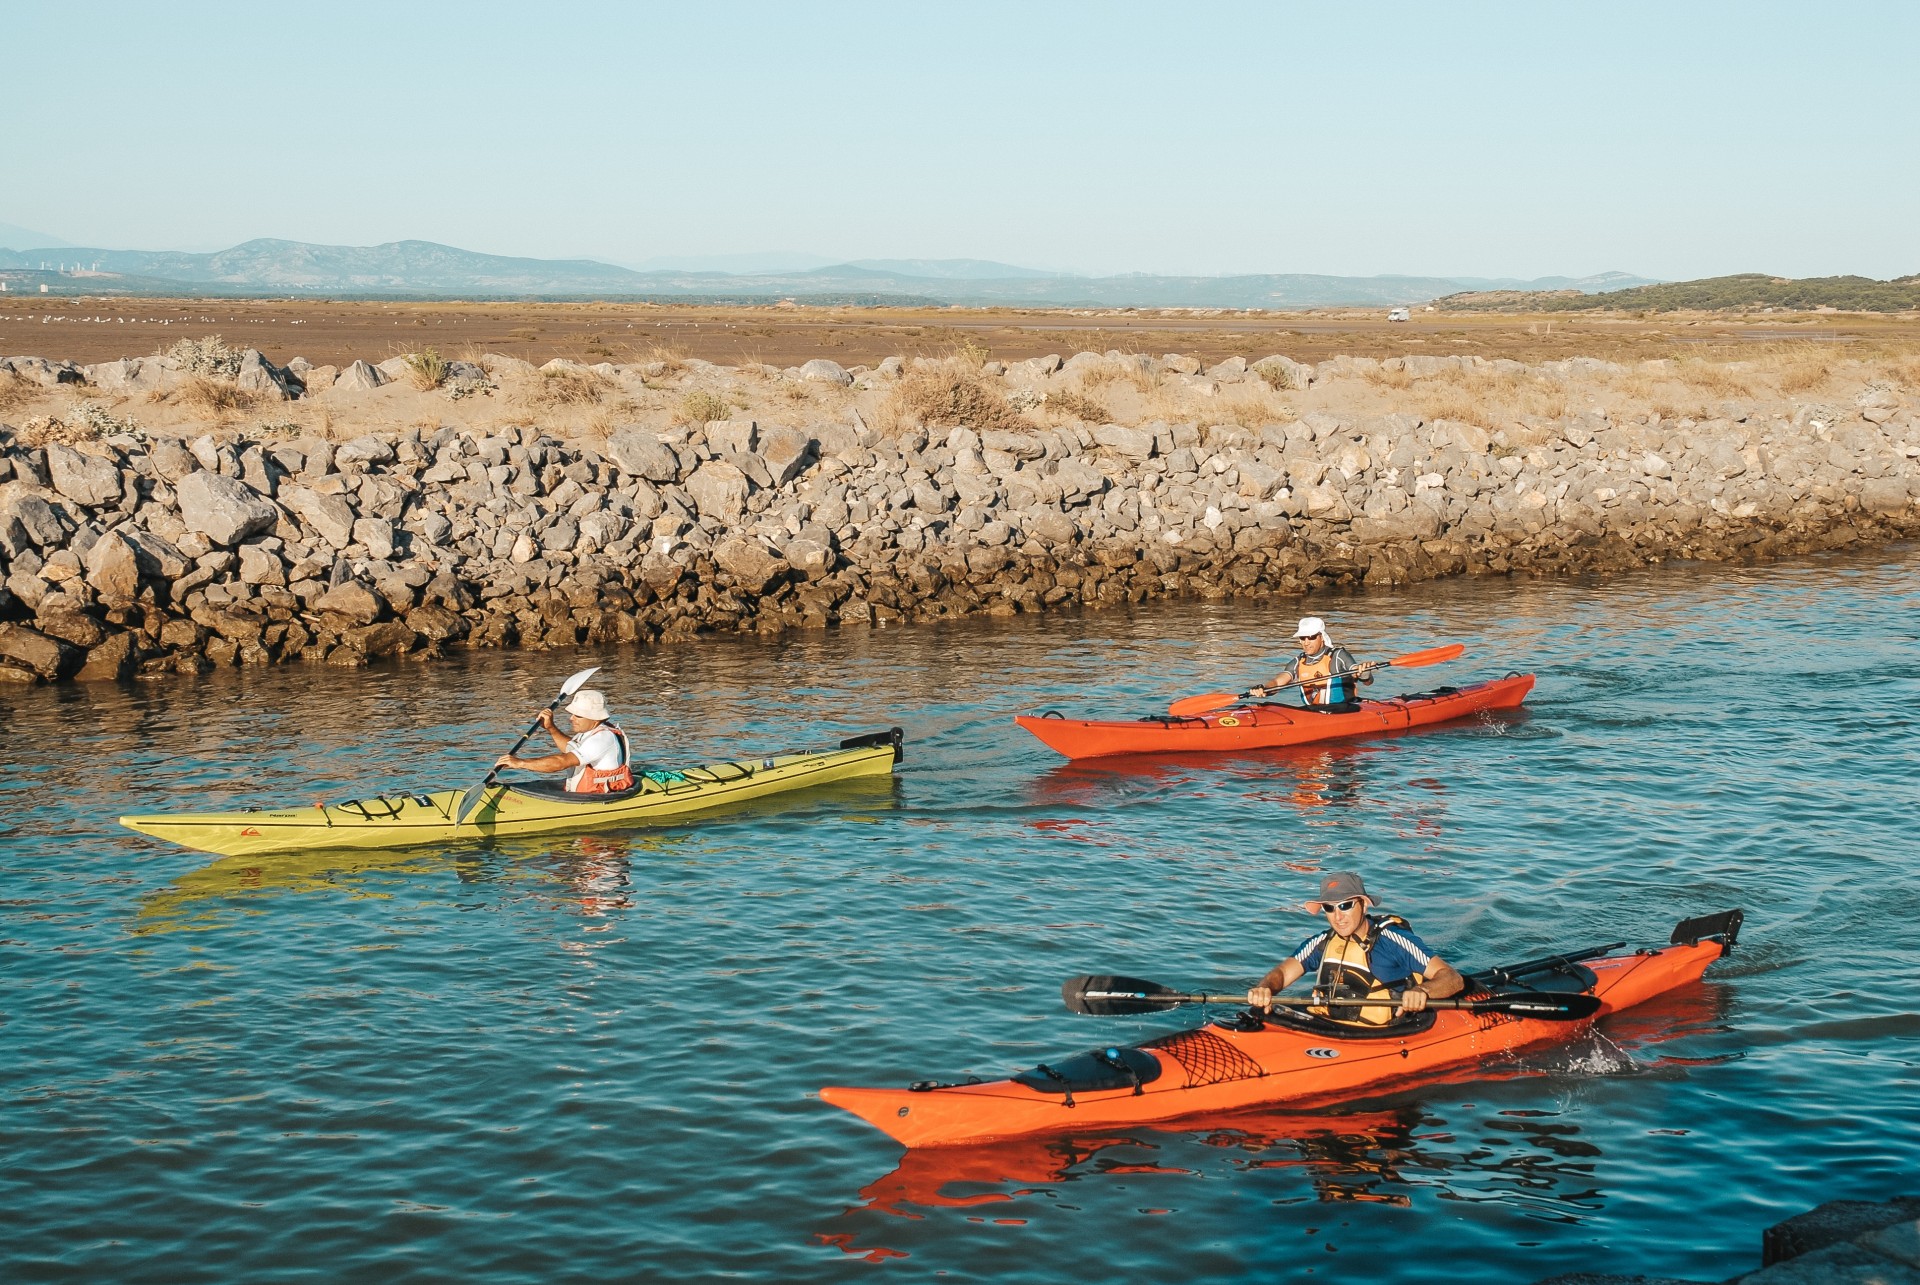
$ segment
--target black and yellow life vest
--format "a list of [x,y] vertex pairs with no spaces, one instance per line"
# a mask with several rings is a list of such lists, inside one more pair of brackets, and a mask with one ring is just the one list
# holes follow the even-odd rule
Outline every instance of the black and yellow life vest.
[[[1397,927],[1411,930],[1408,922],[1397,914],[1367,915],[1362,936],[1343,937],[1330,932],[1322,948],[1322,957],[1311,996],[1318,1001],[1330,998],[1384,998],[1393,994],[1392,988],[1375,976],[1370,966],[1372,950],[1384,929]],[[1391,1003],[1377,1006],[1311,1006],[1308,1011],[1332,1021],[1356,1026],[1381,1026],[1393,1021],[1396,1015]],[[1395,981],[1398,986],[1417,986],[1424,983],[1425,975],[1417,972],[1405,979]]]

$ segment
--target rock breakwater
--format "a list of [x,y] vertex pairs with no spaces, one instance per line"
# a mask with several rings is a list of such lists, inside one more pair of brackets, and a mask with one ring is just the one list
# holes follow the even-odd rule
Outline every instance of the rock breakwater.
[[[1203,371],[1190,358],[1084,353],[1067,360],[976,364],[969,378],[1001,381],[984,413],[964,396],[883,429],[851,401],[835,421],[722,419],[672,426],[612,424],[592,439],[520,426],[417,425],[337,439],[292,427],[167,436],[96,415],[95,434],[0,433],[0,680],[115,678],[298,659],[353,665],[384,656],[433,656],[452,646],[544,647],[1017,612],[1172,595],[1304,594],[1330,584],[1399,584],[1453,574],[1617,569],[1670,558],[1728,559],[1838,547],[1920,532],[1920,419],[1904,391],[1867,386],[1844,404],[1736,405],[1710,418],[1560,406],[1557,414],[1505,416],[1502,428],[1420,409],[1358,414],[1313,410],[1265,423],[1028,421],[1022,404],[1077,405],[1064,380],[1117,368],[1131,377],[1277,390],[1368,378],[1374,390],[1422,377],[1424,357],[1378,363],[1233,360]],[[131,385],[175,371],[9,358],[0,367],[41,387]],[[835,389],[946,376],[953,363],[891,360],[872,372],[812,361],[785,377]],[[276,368],[251,351],[224,377],[279,399],[306,396],[312,368]],[[456,363],[440,377],[470,392],[494,387],[486,363]],[[374,382],[399,372],[356,364],[330,382]],[[1522,370],[1548,383],[1580,374],[1570,362]]]

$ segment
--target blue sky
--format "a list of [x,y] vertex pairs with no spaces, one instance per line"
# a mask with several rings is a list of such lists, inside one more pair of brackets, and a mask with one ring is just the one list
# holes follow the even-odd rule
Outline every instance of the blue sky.
[[1327,272],[1529,276],[1620,269],[1674,279],[1736,271],[1892,276],[1920,269],[1920,92],[1915,91],[1920,3],[1732,4],[969,4],[375,5],[105,4],[9,0],[0,111],[10,145],[0,176],[0,219],[87,245],[212,250],[260,235],[351,245],[414,237],[499,253],[614,260],[792,250],[837,257],[973,257],[1089,272]]

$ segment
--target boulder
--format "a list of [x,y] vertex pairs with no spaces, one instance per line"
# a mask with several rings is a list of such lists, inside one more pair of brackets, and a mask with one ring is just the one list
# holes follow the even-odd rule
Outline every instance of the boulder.
[[671,483],[679,480],[682,465],[674,452],[653,433],[639,428],[626,428],[615,432],[608,438],[608,453],[624,473],[656,483]]
[[34,625],[40,632],[83,649],[91,649],[107,637],[107,630],[94,618],[69,606],[44,609],[37,613]]
[[350,629],[343,634],[343,642],[368,658],[401,655],[412,649],[416,641],[415,631],[406,623],[396,620]]
[[752,420],[711,420],[705,424],[705,434],[708,444],[717,452],[723,454],[738,454],[748,452],[754,448],[758,425]]
[[28,493],[17,495],[0,510],[2,514],[18,523],[18,536],[40,549],[50,550],[66,545],[67,533],[50,503],[41,496]]
[[167,436],[155,436],[148,440],[148,455],[157,475],[166,482],[177,485],[180,481],[200,467],[199,462],[181,439]]
[[280,501],[309,528],[335,549],[343,549],[353,542],[353,530],[356,514],[351,502],[341,494],[321,494],[308,488],[295,486],[281,488]]
[[84,559],[87,583],[104,598],[133,600],[140,589],[141,573],[138,552],[118,529],[105,534],[89,549]]
[[701,515],[731,522],[744,512],[751,485],[741,469],[725,461],[706,461],[687,480],[684,488]]
[[61,443],[50,443],[46,449],[46,458],[53,489],[63,496],[85,506],[96,507],[119,504],[122,492],[119,468],[110,460],[81,452]]
[[388,520],[381,518],[361,518],[354,521],[351,529],[353,542],[364,546],[371,557],[384,561],[392,558],[394,551],[394,527]]
[[277,523],[279,511],[275,505],[236,478],[200,471],[183,478],[177,489],[177,499],[182,519],[189,530],[203,535],[215,545],[231,546],[251,536],[271,532]]
[[80,667],[82,652],[70,644],[23,625],[0,621],[0,660],[10,660],[31,671],[43,680],[52,681],[69,676]]
[[357,359],[336,377],[328,391],[336,393],[371,391],[378,388],[386,381],[378,371],[363,360]]
[[380,619],[386,604],[384,600],[369,587],[355,580],[347,580],[335,586],[314,600],[312,605],[314,610],[338,616],[356,625],[369,625]]
[[277,549],[268,546],[266,542],[242,545],[239,550],[239,573],[241,581],[247,584],[284,586],[286,582],[285,565]]
[[105,636],[87,651],[84,662],[74,677],[83,681],[117,680],[129,677],[138,658],[132,633],[117,632]]
[[1094,427],[1092,433],[1096,443],[1116,453],[1136,461],[1143,461],[1152,457],[1155,452],[1155,440],[1153,434],[1141,429],[1108,424]]
[[288,400],[294,396],[294,392],[282,375],[257,349],[247,349],[242,353],[240,365],[235,378],[236,385],[242,389],[273,400]]
[[374,434],[366,434],[338,447],[334,454],[334,463],[337,468],[343,469],[349,466],[367,466],[393,462],[396,457],[394,447]]
[[799,376],[802,380],[837,384],[843,386],[850,385],[853,381],[853,377],[837,363],[823,358],[815,358],[804,363],[799,369]]
[[713,552],[714,561],[739,589],[757,596],[779,581],[788,569],[787,561],[769,550],[757,540],[737,536],[726,538],[715,545]]

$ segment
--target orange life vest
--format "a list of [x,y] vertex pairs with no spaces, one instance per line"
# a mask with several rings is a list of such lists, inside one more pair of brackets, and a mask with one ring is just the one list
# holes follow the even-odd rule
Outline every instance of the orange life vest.
[[621,763],[613,769],[598,769],[582,764],[579,783],[569,787],[568,792],[588,794],[611,793],[633,788],[634,779],[630,766],[631,754],[627,736],[618,726],[609,721],[604,726],[617,737],[621,750]]

